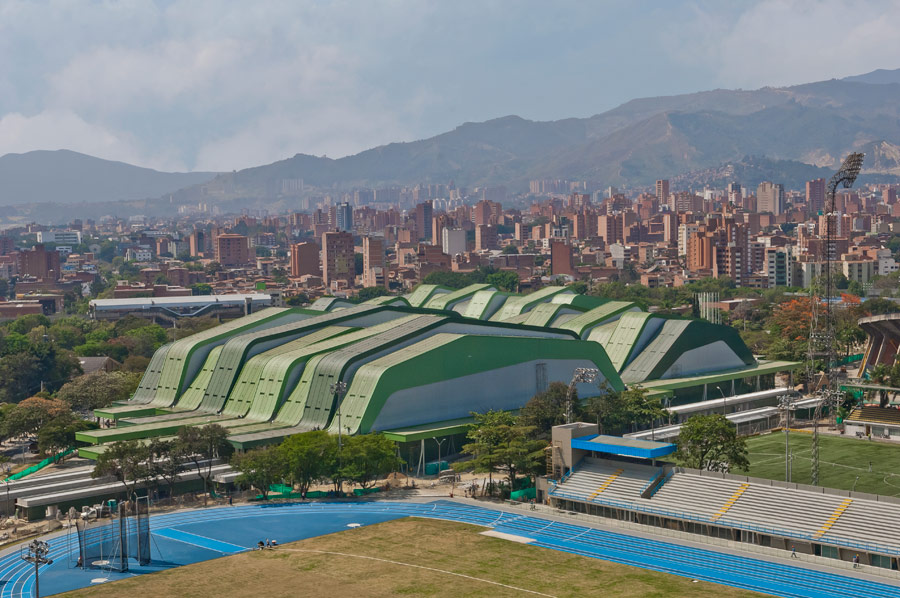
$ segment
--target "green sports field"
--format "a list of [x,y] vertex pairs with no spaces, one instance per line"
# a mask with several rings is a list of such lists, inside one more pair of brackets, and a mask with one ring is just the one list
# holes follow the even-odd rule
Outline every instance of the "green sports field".
[[[819,450],[819,486],[843,489],[856,491],[900,497],[900,444],[886,443],[848,437],[820,435]],[[748,474],[755,477],[778,480],[785,480],[785,437],[783,431],[750,438],[747,442],[750,460],[750,468]],[[792,455],[792,482],[811,484],[811,454],[812,434],[792,431],[789,438]]]

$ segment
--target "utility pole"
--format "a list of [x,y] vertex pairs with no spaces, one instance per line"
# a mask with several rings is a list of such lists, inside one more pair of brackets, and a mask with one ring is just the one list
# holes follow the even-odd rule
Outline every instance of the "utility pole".
[[566,424],[572,423],[574,398],[576,387],[578,383],[593,383],[599,374],[599,370],[595,368],[576,368],[573,373],[573,376],[568,387],[566,406]]
[[[814,292],[810,292],[812,316],[808,354],[811,359],[816,355],[815,344],[819,344],[821,348],[819,355],[824,357],[825,388],[817,390],[820,399],[817,403],[814,416],[812,445],[811,482],[813,486],[818,485],[819,477],[819,423],[824,409],[829,408],[836,412],[839,394],[831,369],[836,356],[833,308],[831,301],[834,291],[833,263],[835,259],[835,233],[839,215],[836,209],[835,198],[838,187],[851,188],[861,169],[865,154],[855,152],[848,155],[827,185],[827,199],[828,203],[825,213],[826,227],[824,305],[824,323],[819,320],[817,311],[819,299]],[[809,367],[809,371],[814,371],[812,362]]]

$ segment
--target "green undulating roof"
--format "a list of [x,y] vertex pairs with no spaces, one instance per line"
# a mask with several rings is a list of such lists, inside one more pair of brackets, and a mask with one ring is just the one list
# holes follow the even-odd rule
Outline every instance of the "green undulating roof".
[[589,333],[587,338],[592,341],[597,342],[604,346],[608,344],[610,339],[616,328],[617,323],[616,321],[602,324],[592,329]]
[[[582,311],[577,310],[566,304],[558,304],[552,303],[543,303],[536,306],[530,311],[525,313],[526,317],[522,323],[526,325],[542,327],[550,327],[561,315],[571,313],[578,314]],[[514,321],[511,318],[508,322]]]
[[[168,407],[173,405],[183,390],[191,381],[187,379],[195,358],[205,359],[211,349],[237,334],[278,324],[279,320],[294,312],[294,310],[279,308],[267,308],[257,312],[192,335],[174,342],[167,352],[155,395],[149,404],[160,407]],[[197,365],[198,371],[202,362]]]
[[441,294],[450,293],[454,290],[440,285],[420,284],[411,294],[406,297],[410,306],[415,307],[422,307],[428,303],[435,294]]
[[168,343],[163,345],[155,351],[146,370],[142,377],[138,386],[130,400],[131,404],[149,404],[155,397],[163,367],[165,364],[167,354],[173,343]]
[[[573,362],[590,361],[598,368],[611,387],[621,391],[624,387],[601,346],[588,341],[550,338],[522,338],[440,333],[365,364],[358,369],[341,405],[342,425],[350,433],[371,431],[389,398],[398,391],[431,385],[445,381],[454,381],[452,386],[445,388],[446,395],[429,393],[427,402],[420,405],[436,421],[464,416],[472,410],[466,408],[475,396],[488,400],[520,402],[519,389],[508,388],[504,385],[481,384],[471,387],[465,377],[517,365],[538,362],[550,363],[556,361]],[[336,433],[337,422],[333,420],[329,431]],[[534,379],[523,382],[534,387]]]
[[223,344],[212,349],[207,357],[201,370],[178,400],[175,406],[175,410],[182,411],[189,411],[199,408],[205,393],[215,370],[216,364],[223,349]]
[[489,319],[502,305],[512,294],[497,291],[483,290],[475,293],[472,297],[463,313],[464,317],[482,320]]
[[362,304],[375,305],[381,305],[404,306],[409,307],[408,301],[405,297],[399,296],[384,295],[367,300]]
[[226,342],[216,365],[216,370],[204,394],[200,407],[204,411],[216,413],[221,411],[237,379],[238,375],[248,358],[271,347],[274,343],[290,341],[332,324],[379,308],[375,306],[358,306],[334,312],[326,312],[311,317],[305,316],[303,320],[290,322],[283,325],[255,332],[251,332],[235,336]]
[[433,309],[441,309],[439,310],[451,309],[455,304],[470,298],[477,292],[487,290],[495,290],[490,284],[472,284],[452,292],[435,295],[427,302],[426,307]]
[[528,311],[538,304],[551,301],[552,297],[559,294],[571,294],[572,291],[566,287],[558,286],[548,286],[527,295],[513,295],[505,302],[503,306],[495,315],[490,318],[493,321],[503,321]]
[[607,342],[603,344],[614,366],[619,372],[629,363],[639,338],[645,329],[649,320],[654,316],[645,312],[629,312],[623,314],[615,323],[615,327]]
[[570,319],[561,325],[561,327],[575,332],[583,338],[587,335],[592,328],[599,325],[628,311],[639,311],[639,307],[634,303],[623,301],[609,301],[580,315]]
[[[718,350],[717,355],[723,364],[737,359],[747,367],[757,365],[753,355],[740,338],[738,331],[729,326],[716,325],[701,320],[671,319],[664,323],[660,330],[644,350],[640,352],[622,372],[622,380],[627,383],[637,383],[649,380],[661,379],[677,361],[682,360],[689,351],[700,349],[718,342],[724,343],[722,349],[730,349],[730,356],[726,350]],[[683,372],[684,376],[672,373],[666,377],[685,377],[716,370],[716,363],[704,359],[695,366],[688,364]]]
[[[240,369],[240,374],[221,411],[223,415],[235,417],[245,417],[257,396],[257,389],[269,382],[265,379],[268,364],[284,355],[290,355],[333,337],[342,335],[356,330],[355,328],[336,326],[329,326],[310,333],[300,338],[276,347],[250,358]],[[272,418],[270,414],[264,421]]]
[[422,315],[382,333],[340,349],[313,357],[308,363],[291,396],[297,395],[296,403],[303,405],[303,415],[299,421],[286,421],[280,411],[276,418],[277,422],[295,426],[300,424],[308,429],[324,428],[329,424],[334,407],[335,396],[330,389],[331,384],[343,379],[345,371],[352,365],[421,335],[444,322],[445,318],[432,315]]
[[582,312],[598,307],[610,301],[610,299],[590,295],[572,294],[558,294],[552,297],[551,303],[568,305]]

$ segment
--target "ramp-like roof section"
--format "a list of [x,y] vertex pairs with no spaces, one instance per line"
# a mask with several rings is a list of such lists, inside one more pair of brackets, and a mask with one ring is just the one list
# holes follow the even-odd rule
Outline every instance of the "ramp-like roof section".
[[[738,331],[728,326],[716,325],[700,320],[672,319],[665,322],[656,336],[648,345],[622,372],[622,380],[627,383],[634,383],[671,377],[685,377],[718,370],[743,366],[748,367],[757,365],[753,355],[740,338]],[[704,348],[710,349],[706,354],[697,354],[699,359],[691,361],[689,352]],[[669,371],[677,361],[681,364],[678,372]],[[709,355],[715,355],[718,360],[711,360]]]
[[553,296],[561,294],[573,294],[572,290],[566,287],[558,286],[548,286],[527,295],[513,295],[506,301],[500,311],[490,318],[493,321],[503,321],[528,311],[541,303],[549,302]]
[[209,351],[218,344],[222,344],[235,335],[254,330],[278,325],[281,319],[299,311],[283,308],[268,308],[173,342],[166,352],[165,359],[154,396],[148,404],[159,407],[170,407],[190,382],[189,375],[193,369],[193,360],[200,359],[195,371],[199,370]]
[[301,425],[309,429],[324,428],[329,424],[335,404],[335,396],[330,389],[331,384],[343,379],[344,374],[351,365],[403,343],[421,335],[444,322],[445,317],[430,315],[422,315],[395,326],[389,330],[335,351],[317,355],[308,362],[297,386],[292,394],[292,403],[304,405],[301,420],[286,421],[287,413],[279,412],[276,422],[297,426]]
[[365,305],[357,305],[353,307],[333,312],[318,313],[313,317],[304,314],[304,320],[291,322],[284,325],[255,332],[242,334],[232,338],[226,343],[217,363],[215,373],[203,397],[200,408],[212,412],[221,411],[228,396],[232,389],[243,364],[249,356],[277,342],[287,342],[334,323],[340,322],[379,308],[375,306]]
[[420,284],[411,294],[406,297],[411,307],[422,307],[428,303],[435,295],[440,294],[453,293],[453,289],[440,285],[426,284]]
[[495,290],[493,286],[488,284],[472,284],[452,292],[435,295],[426,303],[426,307],[433,309],[448,310],[458,303],[470,299],[476,292],[487,290]]
[[503,304],[512,295],[504,292],[488,290],[483,290],[475,293],[464,311],[463,315],[468,318],[483,320],[489,319]]
[[574,331],[583,338],[589,333],[591,329],[612,319],[617,318],[622,314],[629,311],[640,311],[640,308],[635,303],[623,301],[609,301],[580,315],[570,319],[564,323],[559,327]]

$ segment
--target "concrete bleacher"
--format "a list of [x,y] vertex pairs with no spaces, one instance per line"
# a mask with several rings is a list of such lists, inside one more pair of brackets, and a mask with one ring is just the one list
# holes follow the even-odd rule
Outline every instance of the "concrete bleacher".
[[830,541],[853,543],[871,543],[874,537],[877,543],[900,552],[900,527],[897,523],[900,519],[900,505],[896,504],[854,499],[847,508],[834,522],[821,538]]
[[747,489],[735,503],[721,518],[721,522],[730,521],[737,522],[743,525],[782,530],[805,536],[815,536],[826,524],[828,519],[838,510],[845,499],[840,496],[807,492],[757,484],[748,484]]
[[676,473],[660,487],[651,499],[646,499],[645,504],[651,505],[655,508],[668,511],[685,513],[690,518],[712,519],[741,488],[741,482],[681,474]]
[[565,481],[557,487],[557,491],[586,500],[600,499],[614,501],[633,502],[640,498],[641,493],[653,478],[660,473],[660,469],[652,467],[623,462],[585,457]]

